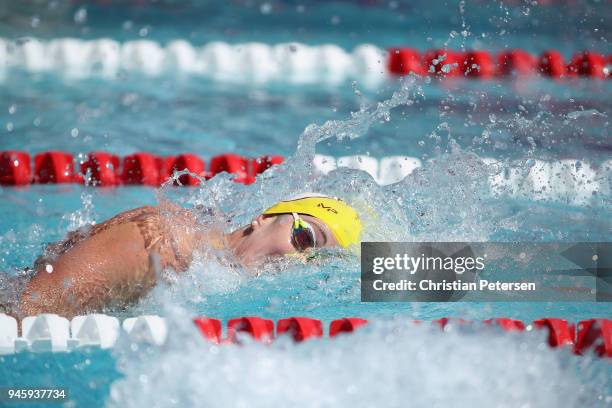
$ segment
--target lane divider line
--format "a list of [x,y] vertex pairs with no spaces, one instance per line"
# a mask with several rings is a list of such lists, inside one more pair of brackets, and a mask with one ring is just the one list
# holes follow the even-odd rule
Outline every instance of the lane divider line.
[[[42,152],[35,155],[32,165],[29,153],[20,151],[0,151],[0,185],[17,186],[32,184],[83,183],[87,180],[88,185],[106,187],[125,185],[143,185],[156,187],[168,179],[176,171],[187,170],[207,180],[222,172],[234,174],[234,181],[249,184],[255,182],[257,176],[271,167],[283,162],[284,157],[276,155],[269,155],[256,158],[248,158],[235,154],[224,154],[213,157],[206,161],[194,154],[188,153],[165,157],[143,152],[131,154],[122,158],[108,152],[93,152],[74,158],[73,154],[59,151]],[[486,165],[490,190],[494,196],[508,196],[516,198],[569,203],[578,206],[594,204],[612,195],[612,160],[605,161],[597,165],[574,159],[565,159],[553,161],[532,160],[529,168],[521,161],[505,163],[492,158],[482,158],[482,162]],[[417,158],[405,156],[391,156],[378,159],[370,156],[360,155],[338,157],[316,155],[313,162],[316,173],[326,174],[341,166],[368,172],[379,185],[397,184],[424,164]],[[185,173],[179,177],[179,183],[184,186],[198,186],[200,180]]]
[[[73,154],[59,151],[40,152],[34,156],[34,170],[33,174],[30,156],[26,151],[0,151],[0,185],[54,184],[71,183],[86,183],[93,186],[144,185],[157,187],[173,175],[174,171],[188,170],[207,180],[222,172],[236,174],[234,181],[246,184],[253,183],[257,175],[274,165],[282,163],[285,158],[275,155],[250,158],[230,153],[211,157],[207,171],[204,161],[195,154],[187,153],[165,157],[143,152],[133,153],[122,158],[107,152],[91,152],[76,159],[76,170]],[[186,174],[179,177],[178,182],[185,186],[199,185],[199,179]]]
[[605,79],[610,77],[612,69],[612,56],[607,57],[602,54],[591,51],[585,51],[574,54],[567,64],[561,53],[555,50],[548,50],[537,56],[520,49],[514,49],[500,52],[496,55],[488,51],[476,50],[461,51],[440,49],[426,51],[423,55],[414,48],[393,48],[388,50],[388,71],[395,75],[406,75],[412,73],[422,76],[427,75],[439,77],[465,77],[485,80],[508,77],[544,76],[559,80],[580,77],[587,77],[595,79]]
[[[163,346],[169,333],[165,318],[155,315],[146,315],[127,318],[120,324],[118,318],[102,314],[93,314],[74,317],[71,321],[55,314],[43,314],[24,318],[19,333],[17,321],[11,316],[0,314],[0,354],[11,354],[17,352],[65,352],[84,347],[112,348],[123,331],[131,340]],[[593,352],[599,357],[612,358],[612,320],[599,318],[580,321],[576,324],[560,318],[541,318],[526,326],[521,320],[500,317],[479,322],[447,317],[428,322],[444,331],[455,325],[477,325],[482,330],[493,327],[509,332],[528,332],[534,330],[547,330],[547,342],[551,348],[569,348],[577,355],[584,355]],[[272,320],[256,316],[245,316],[227,320],[226,334],[223,338],[221,320],[208,317],[193,317],[194,328],[205,340],[218,344],[229,344],[240,345],[244,336],[249,336],[256,341],[270,343],[280,336],[288,335],[296,342],[300,342],[325,337],[322,321],[316,318],[297,316],[279,319],[276,323]],[[344,317],[330,322],[327,332],[329,338],[352,333],[368,324],[368,320],[357,317]],[[426,324],[422,321],[413,321],[412,324]]]
[[611,78],[612,56],[589,50],[575,53],[567,62],[558,50],[546,50],[538,56],[521,49],[504,50],[497,53],[484,50],[468,50],[434,49],[422,51],[409,47],[393,47],[386,49],[370,44],[358,45],[350,52],[334,44],[310,45],[294,42],[271,45],[257,42],[237,44],[214,41],[198,47],[184,40],[178,40],[163,44],[146,39],[123,42],[107,39],[84,40],[73,38],[42,40],[35,38],[22,38],[15,40],[0,37],[0,72],[13,69],[19,69],[34,73],[53,72],[76,78],[99,77],[113,79],[123,72],[133,72],[148,76],[186,74],[203,76],[216,81],[240,83],[260,83],[276,81],[292,83],[339,83],[352,78],[362,79],[367,84],[376,84],[392,76],[410,74],[448,78],[461,77],[484,80],[499,78],[538,76],[564,80],[580,77],[599,79]]

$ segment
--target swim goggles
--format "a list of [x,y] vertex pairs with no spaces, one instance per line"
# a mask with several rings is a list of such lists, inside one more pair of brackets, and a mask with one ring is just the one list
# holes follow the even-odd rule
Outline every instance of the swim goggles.
[[293,212],[292,215],[294,219],[292,227],[291,238],[292,243],[295,247],[297,249],[302,252],[309,248],[316,248],[316,235],[314,230],[312,226],[298,215],[297,213]]

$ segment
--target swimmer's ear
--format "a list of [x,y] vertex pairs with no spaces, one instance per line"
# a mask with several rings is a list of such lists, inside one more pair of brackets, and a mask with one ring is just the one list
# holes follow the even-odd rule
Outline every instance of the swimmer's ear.
[[267,217],[263,214],[260,214],[252,219],[251,224],[252,227],[255,228],[261,226],[262,221]]

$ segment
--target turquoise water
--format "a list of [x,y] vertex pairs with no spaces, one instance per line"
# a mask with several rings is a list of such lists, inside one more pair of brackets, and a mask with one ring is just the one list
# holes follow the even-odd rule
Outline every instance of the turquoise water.
[[[108,37],[124,41],[145,37],[164,42],[174,39],[187,39],[199,44],[217,40],[233,42],[259,41],[269,43],[299,41],[311,44],[333,43],[349,49],[364,42],[382,46],[409,45],[419,49],[439,47],[450,39],[452,31],[462,32],[462,15],[470,33],[463,42],[468,48],[497,49],[516,46],[536,53],[550,47],[569,53],[586,49],[596,49],[603,53],[610,53],[610,45],[604,32],[610,17],[605,2],[595,1],[579,4],[556,2],[550,5],[538,6],[521,1],[505,2],[474,0],[461,2],[445,1],[434,7],[428,1],[313,1],[309,2],[279,1],[166,0],[146,3],[137,1],[113,2],[82,1],[74,4],[67,1],[57,1],[45,7],[33,2],[3,5],[1,26],[2,34],[13,38],[26,35],[44,38],[77,37],[86,39]],[[453,42],[458,45],[462,42],[459,35],[455,35]]]
[[[171,189],[160,193],[186,206],[201,204],[223,208],[235,228],[284,195],[315,189],[370,203],[382,215],[378,225],[366,218],[368,240],[441,240],[608,241],[612,236],[612,202],[609,177],[597,181],[604,187],[587,203],[494,195],[482,181],[490,170],[480,159],[495,158],[509,171],[513,159],[528,167],[535,160],[581,160],[598,167],[610,158],[610,81],[578,80],[560,83],[539,78],[522,81],[420,81],[406,85],[390,79],[373,87],[359,81],[334,84],[226,84],[195,76],[167,74],[153,78],[131,72],[112,80],[97,78],[69,79],[57,73],[32,74],[16,69],[7,74],[0,88],[0,149],[19,149],[33,153],[50,149],[82,153],[101,149],[122,155],[142,150],[164,155],[193,151],[205,158],[222,153],[295,155],[287,166],[246,188],[217,177],[202,189]],[[492,332],[454,330],[446,335],[408,327],[406,320],[454,316],[478,320],[500,315],[530,321],[547,315],[573,320],[611,316],[608,303],[494,303],[360,304],[358,258],[335,252],[318,265],[274,264],[257,279],[214,262],[198,262],[172,284],[162,284],[134,308],[114,313],[121,318],[150,312],[167,316],[172,327],[169,345],[159,349],[122,341],[114,351],[84,350],[67,354],[22,354],[0,357],[0,384],[69,386],[73,400],[67,406],[259,406],[342,406],[403,405],[411,401],[415,406],[482,405],[495,406],[602,406],[611,403],[610,364],[545,350],[542,336],[515,337]],[[56,2],[54,6],[4,5],[0,37],[12,39],[25,35],[46,39],[65,37],[127,41],[144,36],[161,44],[180,38],[197,45],[216,39],[231,43],[299,41],[310,44],[334,43],[348,49],[366,42],[382,47],[406,43],[422,50],[447,43],[451,48],[472,47],[495,50],[520,46],[535,53],[552,46],[568,55],[583,48],[611,52],[603,31],[609,26],[609,10],[601,3],[572,6],[506,6],[491,2],[469,2],[431,9],[426,3],[378,2],[355,3],[235,2],[230,9],[221,3],[172,1],[143,6]],[[60,239],[68,231],[134,207],[157,202],[156,190],[140,187],[97,189],[70,185],[0,188],[0,270],[12,273],[32,263],[46,243]],[[327,321],[350,314],[370,318],[380,325],[339,341],[321,340],[295,347],[288,344],[219,348],[200,343],[187,316],[206,315],[227,319],[245,314],[277,318],[304,314]],[[353,122],[307,131],[301,142],[308,147],[317,138],[316,153],[338,156],[365,154],[378,158],[394,155],[414,156],[426,163],[420,171],[395,186],[379,187],[366,174],[346,170],[315,179],[303,163],[310,153],[306,147],[296,153],[299,136],[309,124],[345,120],[355,111],[370,112],[404,85],[406,93],[389,115],[361,115]],[[450,32],[470,31],[465,37]]]

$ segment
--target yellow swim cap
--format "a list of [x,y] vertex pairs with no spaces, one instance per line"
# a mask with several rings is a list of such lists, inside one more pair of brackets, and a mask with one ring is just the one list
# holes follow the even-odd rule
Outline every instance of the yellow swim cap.
[[340,245],[345,248],[353,244],[360,242],[360,234],[362,229],[362,225],[359,217],[356,211],[342,200],[318,194],[306,194],[295,198],[279,202],[262,213],[265,214],[273,214],[296,213],[308,215],[315,217],[323,221],[329,228]]

